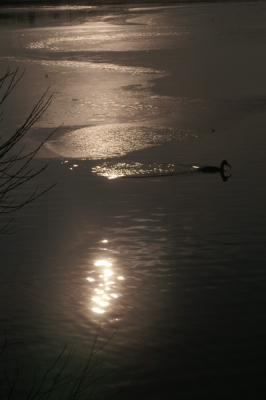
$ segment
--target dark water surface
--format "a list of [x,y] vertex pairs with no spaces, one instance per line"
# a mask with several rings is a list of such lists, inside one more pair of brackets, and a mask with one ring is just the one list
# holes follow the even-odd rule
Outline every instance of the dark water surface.
[[[56,187],[15,215],[15,234],[1,237],[1,275],[0,314],[3,337],[5,332],[10,343],[21,342],[5,349],[1,357],[1,365],[11,374],[19,365],[19,380],[12,398],[23,399],[23,390],[31,385],[37,370],[37,380],[49,367],[66,344],[77,346],[72,368],[82,364],[88,357],[96,328],[101,325],[97,346],[112,338],[99,353],[98,377],[112,372],[98,382],[92,398],[106,399],[124,389],[117,399],[262,399],[265,395],[265,333],[266,328],[265,253],[265,79],[263,75],[264,56],[260,52],[265,44],[264,5],[234,5],[234,15],[225,5],[176,8],[171,12],[141,11],[124,38],[117,23],[110,24],[114,38],[110,54],[106,37],[97,22],[77,34],[78,26],[61,40],[58,30],[50,31],[51,20],[32,29],[23,22],[19,31],[1,26],[1,34],[21,36],[21,49],[2,47],[1,69],[9,56],[13,66],[22,62],[33,72],[31,84],[27,77],[20,84],[30,87],[30,103],[37,99],[47,78],[59,93],[52,108],[29,137],[28,146],[32,146],[64,116],[65,127],[50,143],[42,154],[49,162],[49,167],[35,180],[42,188],[58,182]],[[199,53],[199,44],[204,55],[216,48],[215,52],[232,58],[231,48],[238,49],[239,61],[248,53],[247,69],[223,73],[215,60],[216,75],[208,80],[202,57],[197,68],[191,68]],[[192,170],[193,165],[218,165],[225,157],[233,167],[225,183],[219,174],[203,174]],[[173,41],[180,26],[189,26],[192,33],[185,42]],[[22,95],[19,91],[13,123],[17,125],[27,105],[18,106]],[[94,29],[98,42],[90,47],[86,29]],[[43,43],[44,49],[31,50],[26,46],[30,43]],[[91,54],[81,65],[83,54],[65,55],[74,50]],[[149,30],[153,33],[156,26],[159,41],[150,40]],[[217,37],[208,34],[218,19]],[[107,179],[126,173],[130,178]],[[16,195],[23,198],[27,188],[22,188]],[[167,20],[171,34],[165,42]],[[152,178],[135,177],[139,174],[153,174]],[[11,116],[13,111],[9,105],[4,115]],[[1,126],[8,129],[12,123],[3,121]],[[72,63],[67,71],[62,59]],[[128,11],[120,11],[124,23]],[[238,16],[238,25],[231,19],[230,15]],[[2,391],[1,398],[8,399],[8,392]],[[200,38],[194,31],[200,27],[202,31]],[[254,65],[259,65],[257,75],[253,74]],[[254,24],[259,15],[261,26]],[[32,180],[27,189],[36,187]],[[54,44],[65,49],[52,49]],[[104,18],[111,17],[105,10]],[[147,58],[146,49],[152,52]]]
[[[200,173],[154,179],[124,179],[106,180],[91,173],[92,162],[73,160],[71,164],[79,165],[69,175],[67,166],[56,160],[51,162],[49,169],[53,171],[52,179],[59,181],[58,186],[37,202],[21,211],[17,217],[17,235],[1,239],[3,272],[1,311],[2,325],[10,341],[24,341],[23,345],[17,345],[6,352],[25,366],[27,376],[32,378],[32,369],[40,371],[49,365],[65,343],[75,343],[78,347],[75,362],[85,359],[96,325],[102,323],[100,343],[118,331],[99,356],[103,362],[98,374],[113,371],[101,386],[103,398],[121,388],[127,388],[120,398],[162,398],[166,389],[170,398],[212,398],[214,394],[218,398],[247,398],[255,393],[259,399],[264,389],[265,331],[265,198],[262,194],[261,184],[265,179],[265,170],[261,169],[262,159],[257,159],[258,147],[246,164],[246,158],[232,151],[229,158],[234,160],[233,175],[226,183],[217,175],[206,176]],[[105,270],[113,272],[106,294],[116,294],[108,300],[109,305],[102,307],[92,300],[106,282],[103,276]],[[106,311],[102,315],[94,311],[95,307]],[[48,171],[46,179],[50,182],[51,176]]]

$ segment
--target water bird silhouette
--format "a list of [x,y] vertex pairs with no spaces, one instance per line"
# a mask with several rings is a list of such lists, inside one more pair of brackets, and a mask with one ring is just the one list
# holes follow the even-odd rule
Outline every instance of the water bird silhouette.
[[223,180],[226,181],[231,175],[231,174],[228,176],[225,175],[225,166],[229,166],[231,170],[231,165],[225,160],[224,159],[221,163],[220,167],[213,166],[195,167],[193,167],[197,169],[197,171],[205,173],[215,173],[219,172],[220,173]]
[[220,166],[221,167],[211,166],[200,167],[199,166],[198,171],[208,173],[224,172],[224,168],[225,166],[229,166],[231,169],[231,165],[225,160],[223,160]]

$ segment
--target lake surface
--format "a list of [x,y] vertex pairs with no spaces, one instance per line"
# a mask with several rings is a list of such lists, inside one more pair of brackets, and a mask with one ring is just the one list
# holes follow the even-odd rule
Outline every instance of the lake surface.
[[[40,166],[49,161],[48,169],[17,191],[16,199],[25,198],[38,184],[42,189],[58,183],[52,190],[14,214],[14,235],[1,235],[1,269],[0,314],[3,344],[6,336],[10,345],[1,354],[1,365],[11,379],[19,367],[18,382],[11,398],[24,399],[25,389],[31,387],[36,372],[38,381],[68,343],[66,354],[77,346],[69,368],[72,372],[88,359],[96,329],[101,327],[96,346],[102,349],[97,353],[100,363],[91,371],[103,379],[92,384],[95,390],[90,398],[108,399],[117,394],[118,399],[261,399],[265,397],[266,315],[265,231],[266,215],[265,209],[266,37],[266,2],[144,7],[63,7],[0,8],[0,71],[2,76],[7,67],[26,71],[18,85],[3,105],[2,141],[24,120],[48,86],[54,94],[52,104],[23,141],[27,149],[33,149],[57,126],[64,124],[43,147],[33,165]],[[225,157],[233,167],[225,172],[227,179],[222,179],[221,174],[201,174],[192,166],[219,165]],[[7,399],[10,391],[6,386],[1,389],[1,398]],[[47,379],[48,385],[53,379],[53,371]]]

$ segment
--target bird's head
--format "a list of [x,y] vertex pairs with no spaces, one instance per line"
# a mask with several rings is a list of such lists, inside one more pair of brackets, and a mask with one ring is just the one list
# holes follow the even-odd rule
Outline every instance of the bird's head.
[[225,165],[230,167],[231,169],[231,165],[225,160],[223,160],[221,164],[221,168],[224,168]]

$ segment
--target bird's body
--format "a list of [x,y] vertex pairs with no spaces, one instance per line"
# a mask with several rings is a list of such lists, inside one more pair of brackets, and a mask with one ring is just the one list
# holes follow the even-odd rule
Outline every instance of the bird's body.
[[213,173],[220,172],[220,170],[221,172],[220,167],[210,166],[204,166],[206,167],[201,167],[198,169],[200,172]]
[[211,166],[200,167],[199,166],[198,171],[206,173],[216,173],[218,172],[223,173],[224,171],[224,166],[226,165],[230,167],[231,169],[231,165],[225,160],[223,160],[220,166],[221,167]]

